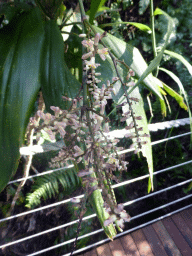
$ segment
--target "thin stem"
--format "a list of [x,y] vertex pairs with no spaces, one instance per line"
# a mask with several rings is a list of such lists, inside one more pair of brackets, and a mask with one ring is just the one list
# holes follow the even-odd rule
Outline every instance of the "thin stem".
[[[156,41],[155,32],[155,28],[154,17],[154,13],[153,0],[150,0],[150,11],[151,27],[152,32],[151,35],[152,45],[154,57],[154,59],[157,55]],[[157,77],[158,73],[158,65],[155,72],[155,76]]]

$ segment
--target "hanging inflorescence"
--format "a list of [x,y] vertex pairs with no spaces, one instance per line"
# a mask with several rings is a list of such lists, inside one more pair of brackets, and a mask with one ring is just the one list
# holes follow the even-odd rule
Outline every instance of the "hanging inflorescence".
[[[84,89],[83,97],[78,97],[74,99],[63,96],[63,99],[71,103],[71,107],[67,110],[63,110],[55,106],[50,107],[54,114],[46,113],[40,111],[36,112],[42,121],[41,125],[36,124],[35,120],[31,117],[31,123],[36,127],[36,131],[43,129],[47,132],[51,139],[55,139],[55,136],[59,134],[64,141],[65,145],[56,157],[52,159],[50,165],[56,167],[66,165],[69,160],[84,167],[79,171],[78,176],[82,178],[82,183],[88,196],[96,189],[102,189],[102,193],[104,201],[104,208],[109,214],[109,218],[103,223],[106,226],[114,222],[122,229],[124,226],[124,222],[130,220],[130,217],[123,208],[123,204],[117,204],[115,198],[111,185],[112,180],[117,180],[113,171],[126,171],[128,163],[119,156],[117,152],[123,149],[117,146],[119,140],[115,139],[111,140],[108,134],[110,129],[109,120],[105,114],[105,109],[108,100],[112,98],[114,84],[120,79],[118,76],[113,78],[112,81],[108,81],[100,87],[97,85],[101,82],[99,79],[100,73],[96,72],[97,67],[101,64],[95,63],[95,57],[97,53],[104,62],[109,52],[108,48],[98,48],[99,42],[107,34],[103,34],[96,34],[94,38],[85,39],[81,42],[86,51],[82,57],[84,64],[83,91]],[[133,119],[126,128],[128,132],[124,137],[136,138],[135,153],[140,150],[143,142],[140,139],[139,131],[143,128],[137,127],[136,121],[141,119],[141,117],[135,117],[134,113],[131,107],[132,101],[137,102],[137,99],[130,98],[125,94],[126,101],[117,107],[129,104],[129,111],[123,114],[121,121],[125,121],[129,118]],[[134,75],[133,71],[129,70],[128,86],[134,85],[130,78]],[[135,132],[130,133],[129,130],[134,128]],[[74,198],[73,202],[77,202]]]

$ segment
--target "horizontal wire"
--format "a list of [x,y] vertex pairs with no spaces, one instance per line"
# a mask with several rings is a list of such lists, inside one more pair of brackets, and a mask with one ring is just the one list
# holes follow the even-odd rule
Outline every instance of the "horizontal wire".
[[[147,174],[142,176],[129,180],[119,183],[118,183],[114,185],[113,186],[112,184],[113,188],[115,188],[129,184],[134,182],[137,181],[141,180],[145,178],[150,177],[150,174]],[[172,169],[180,167],[185,165],[188,164],[192,163],[192,160],[188,160],[190,161],[187,161],[183,163],[173,166],[163,169],[153,173],[153,175],[156,175],[162,173],[166,171],[172,170]]]
[[[192,133],[190,132],[186,133],[180,135],[174,136],[160,140],[152,142],[151,143],[152,146],[157,144],[162,143],[166,141],[167,141],[181,137],[188,135],[189,135]],[[133,149],[126,149],[118,152],[117,151],[118,155],[125,154],[131,152],[135,150],[135,148],[131,148]]]
[[[29,256],[34,256],[39,254],[42,253],[52,250],[65,245],[68,244],[69,244],[75,241],[76,239],[77,238],[72,238],[74,239],[71,239],[67,241],[61,243],[57,245],[52,246],[39,251],[28,255]],[[97,230],[81,236],[79,236],[77,240],[80,240],[89,236],[91,236],[101,232],[105,230],[102,229],[104,228]],[[190,197],[188,196],[187,196],[180,199],[176,200],[170,204],[176,203],[178,202],[186,199]],[[138,215],[133,218],[136,219],[140,217],[140,215]],[[146,215],[151,211],[146,211],[144,215]],[[170,203],[166,204],[165,203],[164,207],[168,206]],[[153,211],[158,210],[159,210],[159,207],[158,207]],[[132,218],[131,218],[130,221],[134,219]],[[116,236],[115,239],[117,236],[116,234]],[[191,194],[190,196],[192,196]],[[135,229],[134,227],[133,229]]]
[[[39,211],[53,207],[70,202],[71,201],[71,197],[70,199],[63,200],[59,202],[48,205],[31,210],[8,217],[4,218],[0,220],[0,223],[6,221],[16,218],[33,213]],[[116,184],[112,185],[112,188],[115,188],[129,184],[146,178],[149,177],[149,174],[147,174],[133,179]],[[180,164],[163,169],[153,173],[153,175],[156,175],[163,172],[168,171],[172,169],[176,168],[192,163],[192,160],[185,162]],[[74,198],[79,198],[79,199],[84,197],[84,194],[77,196]]]
[[[74,165],[70,165],[67,167],[58,168],[56,169],[47,171],[33,175],[27,177],[27,179],[30,179],[40,176],[41,176],[62,170],[74,167]],[[179,135],[164,139],[152,142],[151,143],[152,146],[166,141],[169,140],[177,138],[188,135],[192,134],[190,133],[192,132],[187,132],[189,133],[186,133]],[[118,155],[126,154],[126,153],[134,151],[136,149],[132,148],[134,149],[126,149],[118,152],[117,151]],[[25,180],[26,180],[26,178],[20,178],[9,182],[7,185],[8,185],[18,182]]]
[[[172,215],[182,211],[191,207],[192,207],[192,204],[189,205],[184,207],[167,214],[150,221],[133,228],[125,231],[116,235],[115,239],[129,233],[141,228],[142,228],[148,225],[161,220]],[[76,254],[92,248],[103,244],[106,242],[111,241],[109,238],[107,238],[95,243],[82,248],[77,250],[72,253],[75,254]],[[68,254],[61,255],[64,256],[70,256],[71,253],[66,253]],[[27,255],[30,256],[32,255]]]
[[169,190],[177,187],[180,186],[184,185],[192,181],[192,178],[186,181],[184,181],[175,185],[169,187],[158,191],[152,193],[136,199],[134,200],[129,201],[125,203],[124,202],[124,206],[130,205],[131,204],[142,200],[158,194]]
[[[33,179],[32,178],[41,176],[55,172],[62,170],[69,169],[75,166],[73,164],[66,167],[63,167],[51,170],[44,172],[29,176],[28,175],[27,179]],[[18,182],[25,180],[26,180],[26,178],[20,178],[9,182],[7,185]]]
[[[32,235],[15,241],[11,242],[8,243],[0,246],[0,248],[6,247],[18,243],[34,238],[38,236],[46,234],[68,226],[74,224],[78,222],[80,220],[76,220],[76,221],[71,222],[61,225],[57,227],[52,228],[38,233]],[[189,179],[189,180],[179,183],[168,188],[164,189],[161,190],[150,194],[139,198],[134,200],[129,201],[122,204],[125,206],[132,204],[141,200],[155,195],[171,189],[172,188],[183,185],[191,181],[192,181],[192,179]],[[91,217],[89,216],[83,218],[83,220],[92,218],[96,216],[96,214],[92,214]],[[170,204],[172,204],[171,202]]]

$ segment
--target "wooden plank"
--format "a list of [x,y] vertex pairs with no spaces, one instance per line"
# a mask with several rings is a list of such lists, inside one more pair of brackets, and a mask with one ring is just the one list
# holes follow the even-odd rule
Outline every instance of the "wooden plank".
[[192,255],[192,250],[189,246],[185,239],[183,237],[181,233],[174,223],[171,218],[167,218],[162,221],[165,227],[172,238],[179,249],[182,255],[187,256]]
[[120,240],[126,254],[127,255],[136,256],[140,256],[140,255],[137,248],[135,243],[131,235],[129,233],[128,235],[121,237]]
[[161,221],[159,221],[157,222],[152,224],[153,227],[161,241],[167,254],[170,256],[181,256],[181,254],[174,242],[169,234]]
[[112,256],[111,249],[110,251],[109,243],[105,244],[96,248],[97,254],[99,256],[104,256],[104,255],[108,256]]
[[131,232],[131,236],[132,236],[137,247],[140,254],[140,255],[145,256],[154,256],[154,254],[153,254],[150,246],[143,232],[141,231],[143,230],[138,230],[136,231],[132,233]]
[[113,256],[124,256],[126,255],[122,245],[120,239],[117,239],[109,243],[109,246],[111,250]]
[[185,209],[187,210],[182,211],[180,214],[182,218],[183,218],[190,229],[192,230],[192,215],[190,215],[190,209]]
[[96,250],[97,249],[94,249],[85,253],[84,252],[84,256],[98,256]]
[[167,255],[166,251],[165,251],[160,239],[159,238],[156,233],[152,226],[150,225],[151,226],[147,226],[141,230],[144,232],[144,233],[148,241],[155,256],[167,256]]
[[192,231],[187,225],[184,220],[179,213],[174,215],[173,214],[172,218],[177,227],[180,231],[187,242],[192,249]]

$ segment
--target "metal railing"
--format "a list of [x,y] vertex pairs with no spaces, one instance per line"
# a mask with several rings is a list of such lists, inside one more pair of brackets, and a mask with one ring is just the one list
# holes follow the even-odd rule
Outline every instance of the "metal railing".
[[[0,249],[20,243],[34,238],[75,224],[79,222],[77,218],[76,220],[46,230],[2,245],[0,245]],[[189,179],[171,186],[140,197],[133,200],[129,201],[123,203],[125,207],[165,192],[192,182],[192,178]],[[69,203],[71,199],[66,199],[59,202],[50,204],[45,206],[41,207],[14,215],[6,218],[1,219],[0,222],[5,222],[23,216],[27,215],[50,208]],[[149,130],[154,131],[161,129],[169,128],[173,127],[177,127],[181,125],[189,124],[189,118],[173,121],[154,124],[149,125]],[[181,208],[144,223],[136,226],[121,233],[116,236],[117,237],[121,236],[150,224],[173,214],[180,211],[188,208],[192,206],[192,204],[190,204]],[[148,214],[153,213],[157,211],[165,208],[172,205],[188,199],[192,197],[192,194],[189,194],[183,197],[155,208],[139,214],[131,218],[132,221]],[[69,240],[50,247],[44,249],[28,255],[30,256],[38,255],[74,242],[75,238]],[[139,181],[143,180],[149,177],[149,174],[147,174],[142,176],[129,180],[121,182],[112,186],[115,189]],[[162,173],[167,172],[186,165],[192,164],[192,160],[191,160],[154,172],[154,175],[158,175]],[[110,240],[107,238],[90,245],[89,245],[81,249],[74,251],[74,255],[75,254],[82,252],[95,246],[101,245],[103,243]],[[26,154],[37,153],[37,151],[44,152],[48,150],[48,148],[44,149],[42,145],[38,150],[33,148],[27,149],[27,151],[25,146],[22,150],[21,148],[21,153]],[[152,142],[151,145],[156,145],[163,142],[173,139],[179,138],[183,136],[191,135],[191,131],[183,134],[160,140]],[[51,170],[33,175],[27,177],[27,179],[32,179],[39,176],[45,175],[65,169],[64,167]],[[78,240],[103,232],[103,229],[100,229],[78,237]],[[111,132],[111,137],[123,137],[124,129],[119,132],[119,130]],[[92,218],[96,218],[96,214],[91,214],[91,215],[84,217],[82,221],[85,221]],[[19,182],[26,178],[21,178],[8,182],[11,184]],[[52,145],[51,150],[58,150],[58,145]],[[118,153],[120,154],[124,154],[133,150],[124,150]],[[85,196],[83,194],[76,197],[81,198]],[[62,255],[65,256],[71,255],[70,253]],[[70,168],[74,166],[72,165],[67,167]]]

